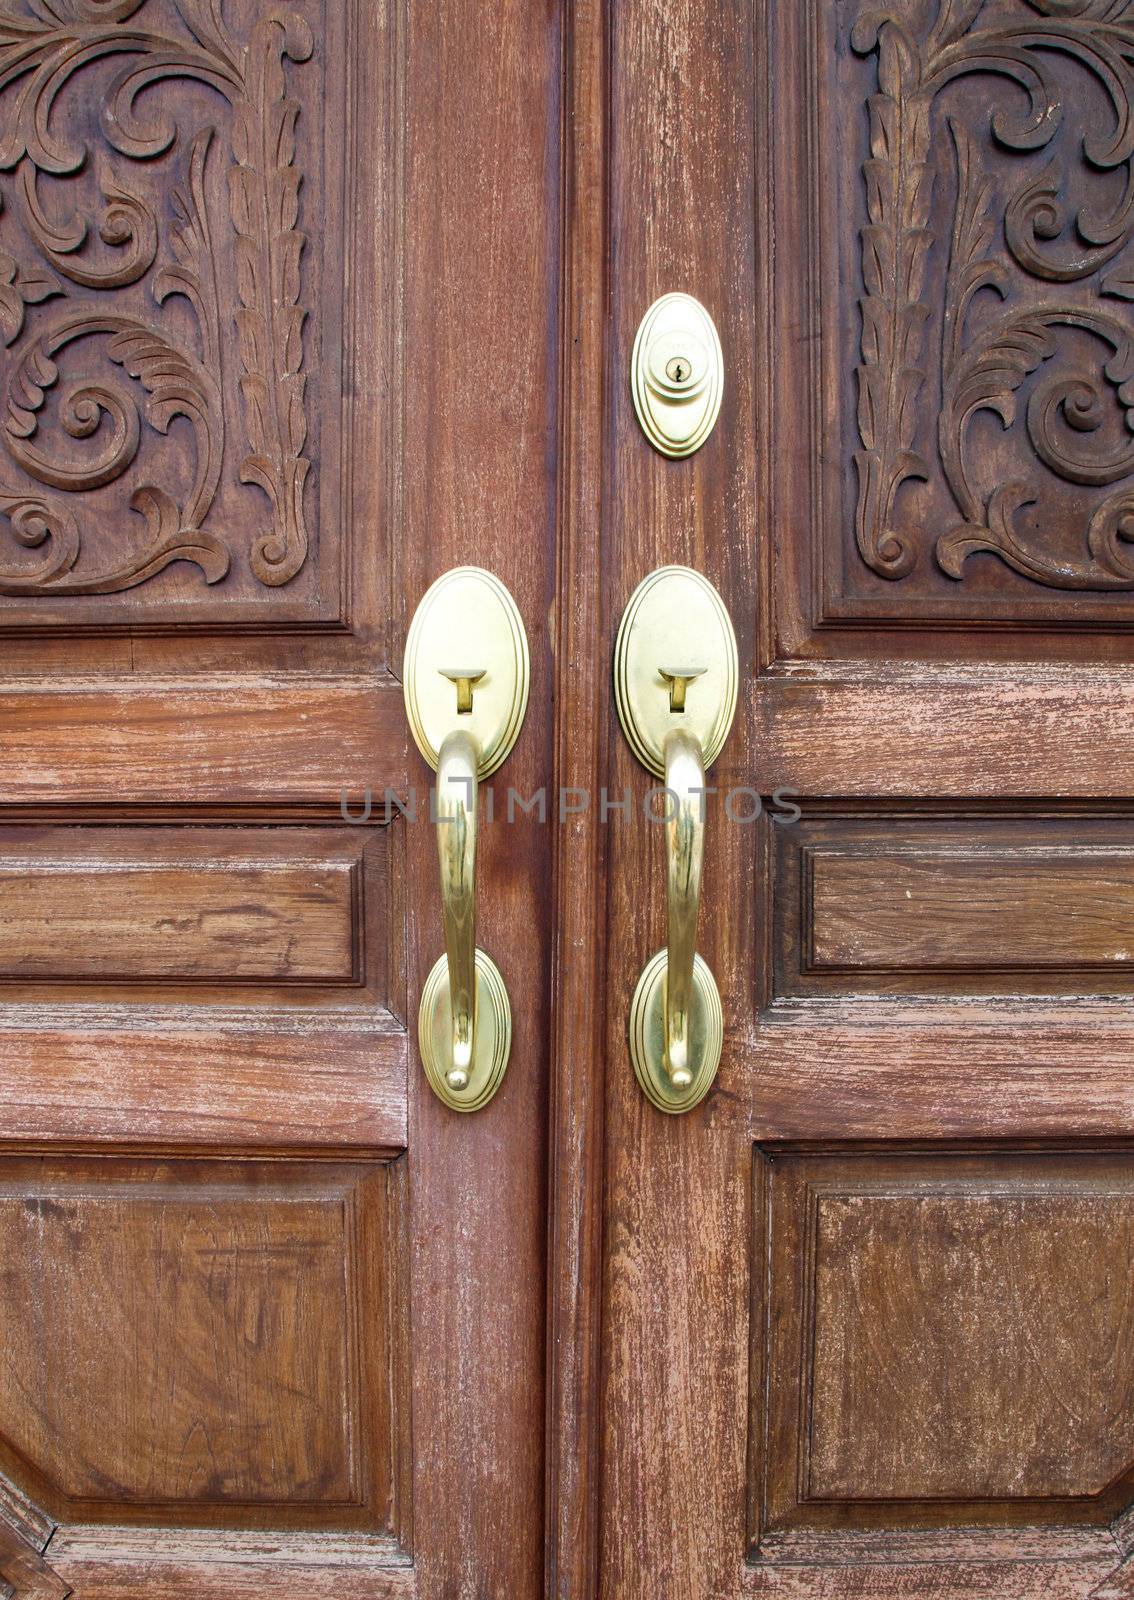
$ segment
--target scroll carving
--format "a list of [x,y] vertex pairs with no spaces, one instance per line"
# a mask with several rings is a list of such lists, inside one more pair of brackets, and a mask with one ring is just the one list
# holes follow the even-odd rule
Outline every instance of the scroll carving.
[[[1132,266],[1121,259],[1134,233],[1134,9],[1129,0],[1013,0],[1016,14],[981,0],[938,0],[928,27],[916,34],[904,10],[871,10],[858,18],[850,43],[862,57],[876,57],[878,92],[869,97],[870,153],[863,170],[868,218],[861,234],[864,291],[858,380],[857,545],[867,566],[886,579],[903,579],[916,565],[919,547],[896,513],[904,483],[931,477],[919,401],[928,376],[927,326],[939,326],[942,394],[937,436],[940,471],[960,519],[937,536],[934,553],[941,572],[961,581],[970,555],[987,551],[1035,583],[1067,590],[1134,589],[1134,482],[1134,429],[1134,343],[1128,323],[1107,301],[1134,299]],[[998,416],[1005,431],[1017,426],[1038,464],[1065,484],[1114,489],[1088,512],[1081,554],[1054,554],[1031,539],[1020,511],[1043,502],[1043,477],[984,483],[972,459],[972,421],[983,410]],[[1009,86],[989,113],[988,132],[1007,160],[1052,151],[1041,171],[1032,162],[1006,198],[966,119],[939,116],[938,100],[946,86],[972,74],[992,76]],[[1052,65],[1058,57],[1077,63],[1109,106],[1108,117],[1090,116],[1081,145],[1082,197],[1070,203],[1064,96]],[[952,230],[935,229],[931,199],[935,183],[953,184]],[[944,305],[936,308],[926,296],[927,262],[946,249]]]
[[[184,34],[147,22],[150,0],[0,0],[0,171],[13,175],[3,197],[36,253],[26,262],[0,249],[0,336],[10,355],[0,438],[10,463],[30,484],[0,481],[0,511],[18,548],[43,552],[39,563],[0,563],[0,595],[108,594],[136,587],[175,562],[192,562],[209,585],[223,578],[238,555],[232,529],[206,527],[224,471],[226,419],[220,387],[226,328],[233,327],[247,450],[238,477],[266,495],[271,521],[256,528],[246,559],[260,584],[287,584],[303,567],[309,547],[303,492],[308,473],[301,259],[306,237],[298,227],[301,183],[295,136],[300,104],[288,93],[288,69],[309,60],[314,45],[308,25],[297,13],[267,8],[244,43],[231,38],[219,0],[173,0]],[[181,503],[147,471],[129,499],[144,532],[121,562],[83,561],[83,503],[66,497],[105,486],[155,454],[154,476],[170,482],[149,435],[166,435],[177,416],[190,423],[194,455],[191,484]],[[212,125],[185,132],[147,89],[171,78],[204,85],[224,96],[231,109],[228,218],[211,217],[207,167],[221,156],[222,137]],[[92,155],[57,109],[78,69],[105,58],[117,65],[102,99],[104,148]],[[131,182],[131,168],[180,149],[183,180],[171,194],[173,225],[159,219],[145,184]],[[235,304],[220,306],[214,228],[232,229],[236,269]],[[89,167],[104,201],[96,219],[67,201],[71,184]],[[66,379],[59,364],[68,351],[80,352],[83,376]],[[190,308],[192,334],[184,317],[162,315],[174,295]],[[136,285],[128,310],[115,292]],[[138,292],[150,302],[149,314],[138,314]],[[55,445],[40,436],[48,419]]]

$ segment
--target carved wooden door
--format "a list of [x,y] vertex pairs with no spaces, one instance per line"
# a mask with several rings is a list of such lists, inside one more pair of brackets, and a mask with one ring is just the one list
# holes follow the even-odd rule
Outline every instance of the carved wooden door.
[[[0,0],[0,1507],[0,1597],[439,1597],[969,1594],[1111,1600],[1129,1591],[1134,1418],[1132,500],[1134,2],[1119,0],[576,0],[560,7],[305,0]],[[399,676],[407,615],[435,576],[464,562],[491,569],[516,597],[532,649],[531,706],[503,781],[548,808],[498,810],[480,845],[478,928],[512,995],[513,1057],[493,1104],[457,1118],[425,1086],[412,1021],[442,934],[427,770],[408,742]],[[724,1052],[714,1089],[688,1116],[662,1116],[640,1094],[626,1052],[631,994],[664,929],[662,838],[637,803],[648,784],[613,718],[609,663],[619,613],[641,578],[683,562],[716,584],[740,640],[740,712],[714,770],[699,947],[724,997]],[[695,293],[721,330],[726,399],[712,436],[688,461],[665,461],[638,430],[627,375],[638,320],[667,289]]]
[[[554,1278],[558,1305],[584,1335],[555,1371],[559,1426],[574,1443],[555,1532],[560,1596],[587,1577],[609,1597],[864,1596],[1116,1597],[1130,1593],[1134,1478],[1134,720],[1134,246],[1134,6],[1127,0],[626,0],[577,12],[570,102],[578,204],[569,210],[570,394],[605,369],[605,401],[570,418],[577,622],[564,648],[586,663],[591,607],[608,650],[599,675],[563,686],[596,733],[577,779],[634,796],[633,814],[582,820],[575,846],[596,897],[560,924],[564,942],[605,939],[606,1000],[596,1015],[587,965],[556,991],[576,1041],[593,1027],[600,1070],[558,1108],[557,1240],[602,1276],[602,1312],[586,1318],[566,1267]],[[711,781],[699,947],[723,993],[724,1051],[713,1092],[687,1116],[662,1116],[640,1094],[627,1058],[626,1021],[639,971],[666,937],[664,843],[637,805],[650,783],[608,710],[609,645],[638,582],[667,562],[695,567],[720,591],[740,641],[741,708]],[[715,316],[725,356],[725,402],[711,438],[688,461],[663,460],[638,430],[627,376],[642,313],[667,290],[692,292]],[[605,496],[602,576],[589,577],[584,533]],[[590,202],[606,194],[606,259],[600,265]],[[768,803],[776,788],[795,790],[800,818]]]
[[[0,1596],[146,1597],[534,1595],[542,1577],[544,1181],[547,831],[524,816],[481,844],[479,934],[511,986],[514,1034],[508,1076],[491,1107],[460,1118],[434,1100],[421,1073],[411,1028],[424,976],[442,949],[436,849],[424,794],[433,776],[409,745],[399,679],[407,615],[439,572],[473,561],[508,585],[524,617],[533,658],[529,714],[506,776],[525,796],[546,780],[552,551],[553,262],[558,180],[554,74],[559,35],[533,9],[297,0],[0,0],[0,663]],[[417,825],[382,801],[418,799]]]

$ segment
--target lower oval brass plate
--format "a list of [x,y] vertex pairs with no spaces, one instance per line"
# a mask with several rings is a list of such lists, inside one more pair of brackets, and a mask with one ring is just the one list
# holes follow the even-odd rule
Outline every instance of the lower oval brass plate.
[[446,1078],[446,1065],[452,1058],[452,1021],[447,957],[443,954],[431,969],[424,986],[419,1009],[418,1030],[419,1047],[427,1080],[440,1101],[455,1111],[466,1113],[481,1109],[493,1098],[503,1080],[510,1052],[512,1026],[509,999],[501,973],[490,957],[478,947],[475,953],[477,980],[477,1009],[474,1058],[468,1085],[460,1091],[450,1088]]
[[649,960],[642,972],[631,1005],[629,1023],[629,1043],[635,1074],[643,1093],[658,1110],[674,1115],[690,1110],[702,1101],[716,1079],[723,1043],[723,1013],[718,988],[711,971],[700,955],[694,957],[692,1009],[690,1014],[693,1078],[689,1088],[675,1090],[665,1069],[665,985],[668,956],[664,947]]

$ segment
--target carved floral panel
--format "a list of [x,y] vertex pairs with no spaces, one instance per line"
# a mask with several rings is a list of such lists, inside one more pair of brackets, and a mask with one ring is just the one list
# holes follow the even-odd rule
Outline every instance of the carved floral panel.
[[[0,624],[33,625],[44,608],[65,619],[272,621],[335,616],[338,605],[334,485],[320,486],[319,456],[339,431],[343,383],[336,328],[348,241],[340,185],[350,120],[342,71],[326,72],[332,22],[314,0],[276,6],[253,0],[0,0]],[[352,7],[333,7],[336,30]]]
[[[828,398],[827,425],[841,441],[838,465],[827,462],[822,552],[826,619],[1122,621],[1134,611],[1134,0],[832,0],[809,40],[818,158],[811,176],[824,286],[817,317],[826,366],[813,377]],[[832,296],[838,303],[838,342],[830,337]],[[837,192],[819,175],[838,172]]]

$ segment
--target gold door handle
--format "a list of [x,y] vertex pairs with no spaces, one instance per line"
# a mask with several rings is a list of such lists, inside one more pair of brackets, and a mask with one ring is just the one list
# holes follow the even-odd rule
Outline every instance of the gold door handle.
[[[622,727],[638,759],[665,784],[667,945],[646,962],[632,1002],[629,1027],[631,1056],[640,1087],[657,1109],[671,1113],[687,1111],[703,1100],[715,1079],[723,1042],[723,1013],[715,978],[696,948],[701,895],[706,824],[706,770],[719,755],[731,726],[737,702],[738,658],[732,626],[719,595],[705,579],[688,568],[668,567],[651,574],[634,593],[620,624],[615,654],[615,696]],[[659,666],[659,660],[699,662],[697,666]]]
[[[529,660],[524,626],[509,593],[493,575],[476,568],[457,568],[441,577],[424,596],[410,627],[404,662],[404,691],[408,719],[417,747],[438,775],[434,800],[445,950],[426,978],[419,1009],[418,1036],[423,1065],[431,1088],[450,1109],[468,1112],[488,1104],[503,1079],[511,1044],[511,1010],[505,982],[495,963],[476,943],[476,868],[479,783],[502,765],[517,739],[527,707]],[[452,659],[479,664],[450,666]]]
[[458,1092],[468,1088],[475,1052],[476,1004],[476,909],[475,886],[479,750],[475,739],[459,728],[446,736],[439,753],[435,804],[443,920],[451,1011],[451,1034],[450,1063],[443,1074],[450,1090]]
[[667,964],[665,986],[664,1066],[674,1090],[688,1090],[694,1081],[690,1029],[705,833],[705,777],[700,741],[679,728],[668,732],[663,746],[667,808],[665,827],[667,866]]

